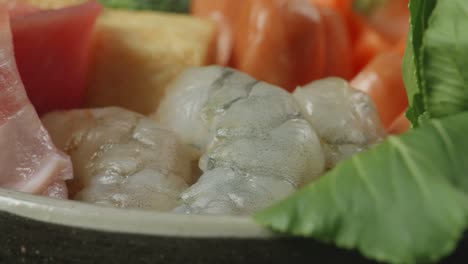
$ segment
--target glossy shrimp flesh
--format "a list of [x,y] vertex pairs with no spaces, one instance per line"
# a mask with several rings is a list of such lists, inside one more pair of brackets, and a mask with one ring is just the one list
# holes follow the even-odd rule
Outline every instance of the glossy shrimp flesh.
[[337,78],[328,78],[313,82],[303,87],[298,88],[294,91],[293,96],[299,104],[302,110],[304,116],[316,130],[322,142],[327,158],[327,167],[332,168],[340,161],[356,153],[367,149],[385,137],[385,131],[377,110],[371,98],[366,94],[353,88],[344,80]]
[[293,192],[297,187],[317,177],[324,171],[325,165],[324,153],[319,139],[314,129],[302,116],[301,109],[291,95],[280,88],[263,82],[259,82],[247,75],[229,68],[211,67],[195,68],[185,71],[172,86],[155,116],[162,124],[180,135],[185,142],[194,146],[202,153],[199,166],[203,173],[199,180],[180,195],[182,204],[176,209],[176,212],[214,214],[249,214],[269,205]]
[[177,135],[160,127],[156,122],[139,114],[115,107],[96,109],[48,113],[43,119],[43,123],[50,133],[56,145],[71,156],[74,167],[75,178],[69,185],[72,198],[82,201],[118,207],[134,207],[166,211],[176,207],[179,194],[187,188],[194,180],[191,173],[191,161],[194,157],[193,152],[187,145],[181,143]]

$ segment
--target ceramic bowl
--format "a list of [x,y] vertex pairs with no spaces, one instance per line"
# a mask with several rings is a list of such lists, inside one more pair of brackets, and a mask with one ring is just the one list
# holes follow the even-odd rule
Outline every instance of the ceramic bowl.
[[[356,252],[339,249],[331,245],[323,244],[311,239],[295,238],[277,235],[257,225],[248,217],[207,216],[199,215],[182,215],[141,210],[103,207],[72,201],[58,200],[0,189],[0,263],[169,263],[173,264],[184,263],[216,264],[227,263],[371,263]],[[464,240],[455,254],[448,261],[463,253],[461,249],[466,246]]]

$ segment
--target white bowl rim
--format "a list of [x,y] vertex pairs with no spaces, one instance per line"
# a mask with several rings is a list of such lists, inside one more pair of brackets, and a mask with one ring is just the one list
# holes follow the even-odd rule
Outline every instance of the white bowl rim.
[[105,207],[76,201],[56,199],[24,193],[8,190],[0,188],[0,211],[35,220],[49,223],[94,230],[110,232],[159,236],[205,238],[247,238],[266,239],[275,236],[272,232],[255,223],[250,217],[242,216],[226,216],[192,215],[159,212],[147,210]]

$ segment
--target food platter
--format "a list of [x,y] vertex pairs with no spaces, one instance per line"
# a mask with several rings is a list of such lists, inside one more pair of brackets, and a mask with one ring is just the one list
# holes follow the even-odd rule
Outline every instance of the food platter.
[[[249,217],[188,215],[181,215],[130,209],[125,210],[107,207],[101,207],[78,202],[47,198],[0,189],[0,246],[0,263],[176,263],[373,263],[356,252],[341,249],[329,244],[324,244],[311,239],[280,236],[255,224]],[[468,246],[466,235],[454,253],[440,263],[457,263],[466,258],[464,252]]]
[[2,232],[0,252],[2,263],[128,263],[132,260],[142,263],[282,263],[289,261],[293,263],[301,263],[317,261],[338,262],[352,259],[354,263],[369,263],[357,253],[336,248],[330,245],[325,245],[310,239],[280,237],[257,225],[248,217],[188,215],[181,215],[138,210],[125,210],[41,197],[10,191],[0,190],[0,224]]
[[463,68],[468,57],[467,47],[468,38],[460,38],[460,29],[468,26],[466,15],[453,2],[468,10],[465,0],[442,1],[432,0],[255,0],[215,2],[211,0],[158,0],[143,4],[136,0],[35,0],[0,0],[0,203],[0,263],[371,263],[461,263],[467,244],[468,206],[468,137],[468,76]]

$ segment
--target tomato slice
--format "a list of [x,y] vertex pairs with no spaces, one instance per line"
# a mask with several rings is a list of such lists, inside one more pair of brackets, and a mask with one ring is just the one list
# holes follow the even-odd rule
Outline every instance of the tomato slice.
[[39,114],[58,109],[68,109],[80,107],[84,100],[90,57],[92,34],[95,22],[102,8],[95,0],[81,5],[55,10],[42,11],[25,14],[21,13],[11,18],[11,24],[13,35],[15,55],[19,71],[29,97]]
[[396,51],[389,51],[380,54],[365,67],[351,82],[352,86],[367,93],[371,96],[375,103],[385,128],[389,128],[394,120],[408,107],[408,101],[402,75],[402,59],[400,54]]
[[298,85],[302,85],[324,76],[325,64],[325,29],[319,12],[305,0],[245,0],[240,13],[237,24],[231,65],[236,68],[249,74],[256,78],[279,86],[291,91]]

